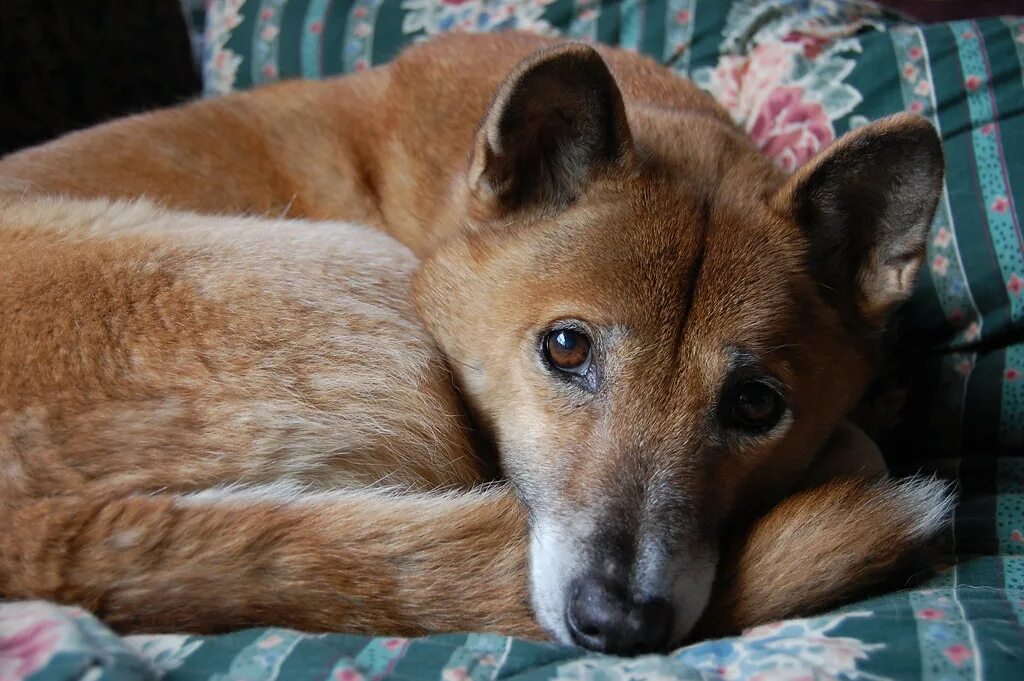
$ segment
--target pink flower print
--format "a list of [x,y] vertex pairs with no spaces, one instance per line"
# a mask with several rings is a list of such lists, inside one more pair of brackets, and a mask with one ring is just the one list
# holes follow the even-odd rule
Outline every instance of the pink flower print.
[[1021,533],[1020,530],[1014,529],[1010,536],[1010,540],[1016,542],[1020,543],[1024,543],[1024,534]]
[[467,669],[463,667],[453,667],[443,670],[442,677],[443,681],[465,681],[470,678]]
[[783,42],[799,44],[805,57],[812,60],[819,56],[823,47],[827,45],[831,42],[831,38],[827,37],[798,32],[791,32],[782,38]]
[[272,635],[260,640],[257,644],[259,648],[264,649],[269,649],[281,644],[284,640],[283,638],[277,635]]
[[260,34],[262,40],[266,41],[270,41],[277,37],[279,30],[277,26],[272,25],[268,25],[263,28]]
[[262,71],[263,75],[267,78],[275,78],[277,74],[276,66],[272,65],[266,65]]
[[994,130],[994,124],[989,123],[982,126],[980,130],[982,134],[987,136],[992,134]]
[[913,64],[908,63],[903,67],[902,73],[905,79],[910,82],[914,82],[917,78],[919,74],[918,68]]
[[965,338],[968,342],[972,342],[976,340],[980,337],[980,326],[978,322],[974,321],[966,329],[964,334]]
[[921,79],[917,84],[914,89],[914,93],[919,96],[923,97],[928,96],[931,92],[931,88],[930,84],[927,80]]
[[792,43],[771,42],[757,47],[747,56],[725,56],[720,59],[710,78],[710,90],[735,120],[749,124],[763,101],[790,78],[800,46]]
[[1024,287],[1024,279],[1023,279],[1015,273],[1013,273],[1007,283],[1007,289],[1015,295],[1019,295]]
[[[358,19],[361,19],[367,16],[367,8],[362,6],[356,8],[353,12],[353,16]],[[460,4],[462,3],[456,2],[451,2],[447,4]]]
[[962,644],[955,644],[946,648],[945,653],[952,663],[957,666],[961,666],[964,662],[972,657],[972,653],[967,647]]
[[268,7],[263,9],[260,13],[260,19],[265,22],[273,19],[274,13],[273,9]]
[[968,376],[973,368],[973,365],[971,361],[966,358],[957,364],[955,368],[957,372],[963,376]]
[[389,650],[396,650],[402,647],[406,643],[405,639],[397,638],[392,638],[384,642],[384,646]]
[[908,50],[908,55],[911,60],[916,60],[920,59],[923,55],[923,51],[920,47],[916,46]]
[[1004,373],[1005,379],[1008,381],[1014,381],[1020,378],[1021,373],[1018,369],[1010,367],[1006,369]]
[[920,101],[914,101],[909,105],[908,110],[912,113],[917,114],[921,114],[924,109],[924,104]]
[[804,163],[835,138],[829,117],[820,103],[804,99],[804,89],[798,86],[776,88],[762,103],[748,131],[752,139],[763,152],[788,171],[793,171]]
[[691,15],[690,11],[686,10],[682,10],[677,13],[676,18],[677,23],[681,25],[686,24],[690,21]]
[[931,608],[925,608],[916,613],[918,618],[929,620],[938,620],[943,619],[944,615],[941,611]]
[[952,309],[949,314],[949,318],[954,324],[958,324],[962,321],[963,317],[963,312],[959,309]]
[[586,22],[592,21],[596,19],[598,15],[598,11],[592,8],[588,8],[580,12],[578,16],[579,20]]
[[0,636],[0,681],[14,681],[28,677],[44,666],[56,651],[60,638],[60,623],[51,620],[33,621],[25,628],[15,631],[9,635]]
[[369,36],[372,32],[372,28],[370,24],[366,22],[360,22],[355,26],[354,31],[354,35],[360,38],[364,38]]
[[933,242],[936,247],[945,248],[950,243],[952,236],[951,231],[946,227],[941,227],[936,233]]
[[978,89],[982,82],[980,77],[976,75],[969,75],[965,80],[965,84],[966,88],[970,91],[974,91]]
[[947,273],[949,265],[949,260],[946,256],[939,254],[934,257],[931,264],[931,268],[933,272],[940,276],[945,276]]
[[1005,213],[1009,206],[1009,200],[1004,196],[998,196],[993,202],[991,206],[993,210],[999,213]]
[[962,33],[962,39],[967,40],[972,40],[976,39],[976,35],[973,31],[967,30]]
[[363,59],[358,59],[355,63],[354,67],[356,71],[363,71],[369,69],[369,64],[367,60]]
[[335,677],[336,681],[363,681],[363,676],[355,669],[351,667],[346,667],[335,672]]
[[312,34],[317,35],[321,34],[323,29],[323,22],[317,21],[310,24],[309,28],[309,32]]

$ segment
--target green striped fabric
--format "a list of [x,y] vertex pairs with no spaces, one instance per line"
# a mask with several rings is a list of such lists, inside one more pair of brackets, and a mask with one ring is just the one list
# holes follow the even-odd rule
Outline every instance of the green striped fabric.
[[918,289],[900,324],[901,374],[910,379],[903,422],[886,440],[887,453],[898,471],[936,470],[958,479],[963,494],[950,533],[957,552],[948,567],[922,587],[864,601],[825,616],[758,627],[741,637],[697,644],[667,655],[621,660],[562,647],[474,634],[405,639],[309,635],[267,628],[218,637],[152,637],[119,639],[81,612],[32,602],[0,605],[0,650],[19,650],[31,678],[74,678],[92,668],[97,678],[335,679],[354,681],[365,678],[524,679],[738,678],[791,679],[1024,679],[1024,248],[1019,207],[1024,201],[1024,18],[1000,18],[917,26],[862,0],[212,0],[207,7],[204,59],[205,91],[213,96],[283,78],[319,78],[384,63],[406,45],[449,30],[493,31],[514,28],[614,44],[647,53],[706,88],[724,105],[760,148],[786,169],[794,169],[838,135],[889,113],[911,110],[929,118],[942,133],[947,156],[947,182],[927,247],[927,260]]

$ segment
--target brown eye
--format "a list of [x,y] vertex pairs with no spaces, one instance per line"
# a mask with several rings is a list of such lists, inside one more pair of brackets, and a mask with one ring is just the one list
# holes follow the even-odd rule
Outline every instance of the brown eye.
[[550,331],[546,336],[543,342],[543,348],[546,359],[551,366],[561,371],[582,376],[590,366],[591,356],[591,341],[584,333],[570,328],[561,328]]
[[768,431],[778,423],[784,412],[784,401],[777,389],[764,380],[746,380],[735,386],[729,399],[729,423],[732,427],[756,433]]

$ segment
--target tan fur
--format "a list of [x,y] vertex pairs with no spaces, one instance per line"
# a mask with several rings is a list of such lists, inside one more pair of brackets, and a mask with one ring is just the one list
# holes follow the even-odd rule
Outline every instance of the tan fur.
[[[686,637],[703,610],[724,622],[715,632],[826,606],[869,588],[942,526],[945,490],[854,484],[807,491],[768,513],[745,541],[742,528],[808,479],[828,479],[876,456],[840,434],[878,359],[874,341],[891,308],[908,295],[941,179],[941,151],[930,125],[907,115],[861,128],[788,179],[757,151],[712,100],[676,75],[635,54],[507,34],[447,37],[410,50],[389,66],[332,81],[289,83],[117,121],[0,160],[3,288],[0,292],[0,502],[20,528],[0,541],[0,582],[8,594],[84,602],[127,628],[205,629],[276,622],[309,628],[408,633],[485,628],[533,636],[527,593],[543,630],[565,641],[567,593],[599,565],[642,597],[667,598],[676,608],[668,642]],[[731,380],[747,369],[784,385],[787,412],[777,428],[754,438],[725,428],[719,414]],[[309,496],[308,492],[385,483],[407,489],[466,488],[482,480],[459,402],[497,452],[529,516],[506,489],[448,497]],[[569,320],[593,337],[601,387],[590,393],[554,378],[537,355],[539,337]],[[878,546],[876,500],[930,517],[927,529]],[[295,503],[257,499],[240,489],[182,502],[180,494],[230,483],[278,485]],[[874,572],[853,566],[846,549],[810,540],[832,526],[879,560]],[[148,205],[39,199],[54,194],[88,199],[144,197],[179,211],[262,216],[268,221],[167,212]],[[282,217],[361,222],[394,236],[425,262],[369,231],[348,225],[280,221]],[[179,593],[146,620],[139,607],[149,593]],[[142,571],[119,568],[126,556],[145,562]],[[811,589],[786,577],[806,568]],[[710,589],[720,553],[723,585]],[[820,515],[837,504],[847,516]]]
[[121,490],[198,489],[224,483],[255,484],[283,479],[322,488],[380,483],[421,488],[467,486],[478,480],[479,468],[463,432],[465,425],[446,368],[407,302],[409,279],[416,263],[409,253],[381,234],[351,226],[209,218],[164,212],[145,205],[43,201],[2,206],[3,247],[0,251],[0,394],[1,499],[66,492],[93,481]]

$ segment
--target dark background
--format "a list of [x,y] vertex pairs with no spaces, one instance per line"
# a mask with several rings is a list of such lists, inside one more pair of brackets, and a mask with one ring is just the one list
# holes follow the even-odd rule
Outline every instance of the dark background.
[[[113,117],[177,103],[197,96],[201,89],[200,76],[193,59],[186,23],[179,0],[0,0],[0,155]],[[887,0],[886,4],[925,21],[1024,13],[1024,0]]]

